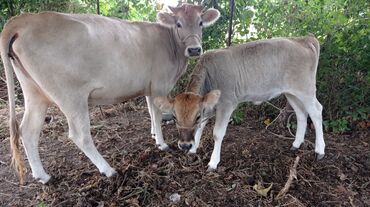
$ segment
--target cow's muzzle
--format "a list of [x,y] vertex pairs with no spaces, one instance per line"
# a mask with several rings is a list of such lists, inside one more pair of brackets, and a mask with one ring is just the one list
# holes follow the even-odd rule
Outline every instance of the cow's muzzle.
[[188,55],[188,57],[199,57],[202,53],[202,48],[200,47],[187,47],[186,51]]

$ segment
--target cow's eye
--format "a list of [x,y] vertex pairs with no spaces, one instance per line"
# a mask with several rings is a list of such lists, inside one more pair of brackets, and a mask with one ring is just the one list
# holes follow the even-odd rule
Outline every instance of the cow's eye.
[[200,28],[201,26],[202,28],[203,24],[202,20],[199,24]]
[[182,27],[181,23],[177,22],[176,25],[179,29],[180,28]]

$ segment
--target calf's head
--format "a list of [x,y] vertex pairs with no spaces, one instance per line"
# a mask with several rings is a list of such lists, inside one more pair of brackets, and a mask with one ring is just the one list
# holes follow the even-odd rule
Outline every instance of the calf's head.
[[178,7],[168,7],[173,12],[169,13],[162,12],[158,13],[157,18],[159,22],[163,25],[174,29],[176,35],[178,39],[185,47],[184,53],[186,57],[199,57],[202,53],[202,28],[212,25],[219,18],[220,14],[218,10],[214,9],[209,9],[202,13],[202,7],[188,4],[184,4]]
[[218,90],[212,90],[207,94],[203,97],[199,95],[189,92],[182,93],[178,95],[173,99],[165,97],[159,97],[155,98],[154,103],[160,110],[167,112],[172,113],[175,119],[177,128],[179,133],[178,145],[180,149],[187,151],[194,145],[194,137],[196,130],[200,127],[201,123],[207,119],[207,115],[214,107],[218,102],[221,92]]

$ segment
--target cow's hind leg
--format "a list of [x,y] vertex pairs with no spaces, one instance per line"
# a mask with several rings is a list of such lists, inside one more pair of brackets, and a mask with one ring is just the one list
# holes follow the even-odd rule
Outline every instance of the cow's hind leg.
[[73,142],[77,145],[99,170],[103,174],[109,177],[117,173],[112,167],[111,167],[97,150],[93,142],[90,132],[90,122],[87,101],[81,100],[81,98],[76,98],[76,101],[73,101],[73,97],[70,97],[68,103],[62,104],[59,105],[64,114],[66,115],[69,128],[69,136]]
[[213,128],[214,147],[209,164],[208,165],[208,171],[211,171],[216,169],[218,164],[220,161],[221,147],[224,135],[225,135],[229,120],[233,111],[236,107],[231,104],[227,104],[221,103],[217,106],[216,113],[216,119],[214,129]]
[[308,115],[303,105],[300,100],[298,100],[295,96],[288,94],[286,94],[287,99],[289,103],[293,108],[296,114],[297,122],[297,127],[295,139],[292,145],[292,148],[290,149],[294,150],[298,149],[304,141],[305,131],[306,133],[307,121],[307,117]]
[[39,154],[39,149],[38,149],[40,133],[43,125],[46,113],[49,103],[41,96],[37,95],[37,93],[33,93],[32,96],[28,96],[27,89],[24,90],[25,100],[25,111],[20,127],[21,137],[25,150],[32,172],[33,177],[37,180],[44,184],[49,181],[50,177],[45,171],[42,165]]

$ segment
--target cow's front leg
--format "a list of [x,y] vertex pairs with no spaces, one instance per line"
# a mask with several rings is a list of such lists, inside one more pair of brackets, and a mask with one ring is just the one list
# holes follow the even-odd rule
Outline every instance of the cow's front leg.
[[115,175],[116,173],[115,169],[112,168],[97,150],[93,142],[90,132],[90,123],[87,102],[84,102],[76,98],[76,100],[71,100],[67,103],[61,104],[60,103],[61,109],[66,116],[69,128],[69,135],[70,139],[74,142],[93,163],[99,170],[101,174],[103,174],[109,177]]
[[198,147],[199,147],[201,136],[203,132],[204,128],[206,125],[208,121],[204,121],[196,131],[194,138],[194,144],[191,149],[190,149],[188,153],[193,154],[195,154]]
[[151,122],[151,135],[154,140],[156,135],[154,121],[153,111],[153,107],[155,107],[151,98],[152,97],[146,96],[147,105],[148,107],[148,111],[150,116]]
[[215,126],[213,132],[214,143],[214,148],[211,157],[211,159],[208,165],[208,171],[212,171],[216,169],[218,164],[220,161],[221,147],[224,135],[225,135],[229,120],[233,111],[236,108],[231,104],[220,104],[217,106],[216,113],[216,119]]
[[[167,151],[171,150],[170,149],[168,145],[165,142],[163,138],[162,129],[161,131],[162,112],[155,106],[153,105],[154,101],[152,97],[147,97],[148,105],[150,104],[152,107],[151,106],[152,122],[154,127],[155,137],[156,144],[160,150]],[[148,100],[149,98],[149,102]]]

